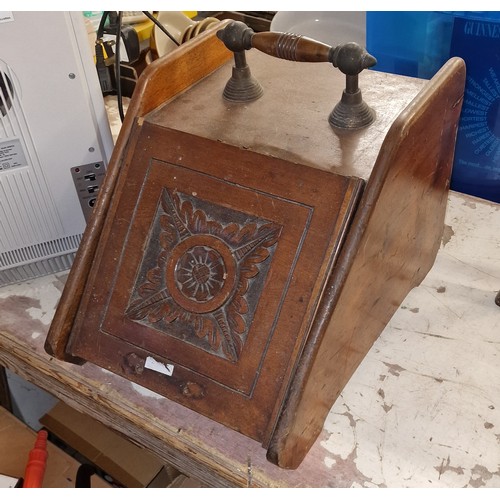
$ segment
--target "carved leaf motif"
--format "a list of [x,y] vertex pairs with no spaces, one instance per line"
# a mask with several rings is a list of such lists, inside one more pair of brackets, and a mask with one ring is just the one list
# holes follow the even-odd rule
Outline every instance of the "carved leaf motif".
[[138,288],[139,293],[142,297],[146,297],[155,292],[159,289],[156,283],[149,282],[147,281]]
[[181,313],[181,311],[179,307],[175,304],[169,302],[165,304],[164,309],[164,315],[163,319],[167,322],[170,323],[174,321],[178,318]]
[[[154,324],[179,322],[179,324],[189,326],[188,330],[193,332],[196,338],[205,340],[212,351],[223,355],[231,361],[237,361],[241,353],[245,336],[248,332],[248,322],[246,318],[250,311],[249,305],[246,295],[251,281],[260,274],[261,264],[270,257],[270,249],[278,240],[281,227],[273,223],[266,222],[260,225],[254,221],[239,224],[233,221],[225,225],[213,219],[203,210],[196,206],[197,200],[191,201],[178,193],[164,190],[161,199],[161,206],[164,213],[159,214],[160,231],[159,236],[160,251],[157,257],[155,266],[147,271],[143,282],[135,289],[141,298],[129,306],[127,313],[130,318],[137,321],[147,321]],[[179,305],[178,300],[174,300],[169,291],[165,281],[165,272],[175,247],[185,239],[197,235],[206,235],[215,237],[225,242],[232,253],[237,271],[237,279],[234,291],[227,300],[215,310],[202,313],[190,312]],[[212,289],[199,287],[194,294],[192,300],[202,303],[213,300]],[[192,268],[189,260],[185,262],[190,273]],[[209,262],[199,260],[199,265]]]
[[183,222],[189,225],[189,222],[192,220],[193,208],[192,204],[188,201],[186,201],[179,206],[179,199],[176,193],[175,200],[176,204],[179,208],[178,207],[178,212],[179,216]]
[[258,231],[258,236],[266,234],[267,236],[265,240],[262,244],[266,247],[269,247],[275,244],[277,241],[281,232],[281,228],[274,224],[270,223],[261,226]]
[[174,224],[170,216],[164,215],[163,214],[160,218],[160,226],[162,231],[160,235],[160,245],[165,249],[170,249],[174,245],[177,238],[177,235]]
[[216,325],[212,317],[208,317],[203,319],[202,318],[201,327],[195,331],[199,338],[206,338],[210,345],[214,350],[218,350],[220,345],[221,338],[218,334]]
[[151,282],[151,283],[155,285],[159,285],[161,281],[160,270],[160,269],[156,267],[148,271],[146,275],[147,280]]
[[147,314],[148,320],[153,323],[156,323],[162,320],[164,316],[164,306],[163,304],[159,304],[150,308]]
[[246,329],[246,324],[241,314],[239,314],[235,308],[230,305],[228,308],[228,323],[230,328],[236,333],[241,335],[241,334],[245,333]]
[[242,315],[248,313],[248,304],[246,300],[242,295],[238,294],[236,294],[232,301],[231,306],[235,308],[236,312],[237,312]]
[[207,221],[206,225],[206,229],[207,233],[215,236],[219,235],[221,232],[221,225],[218,223],[214,221]]
[[193,214],[193,219],[190,226],[192,225],[193,228],[195,233],[200,234],[207,234],[207,220],[205,214],[200,210],[196,210]]
[[157,268],[161,271],[164,267],[168,259],[169,253],[168,251],[164,250],[160,252],[160,253],[157,260],[158,265]]
[[244,264],[240,273],[240,276],[245,279],[250,279],[254,277],[259,273],[259,269],[255,266],[247,265]]
[[132,319],[132,320],[139,321],[145,319],[149,311],[141,309],[137,310],[133,310],[133,304],[131,310],[128,310],[127,313],[128,317]]
[[233,241],[232,240],[236,234],[238,234],[239,230],[239,226],[235,223],[231,223],[222,230],[221,236],[229,241]]
[[171,232],[173,223],[172,224],[172,219],[168,214],[164,214],[160,216],[160,226],[163,232]]
[[237,296],[240,296],[244,298],[248,290],[248,282],[246,279],[242,280],[240,279],[239,283],[238,283],[236,292]]
[[167,249],[172,247],[175,240],[171,233],[168,233],[165,232],[161,233],[159,238],[160,246],[163,248]]
[[231,342],[226,342],[222,344],[222,348],[224,353],[229,360],[233,361],[237,361],[242,349],[242,345],[241,341],[239,337],[235,336],[236,337],[232,337]]

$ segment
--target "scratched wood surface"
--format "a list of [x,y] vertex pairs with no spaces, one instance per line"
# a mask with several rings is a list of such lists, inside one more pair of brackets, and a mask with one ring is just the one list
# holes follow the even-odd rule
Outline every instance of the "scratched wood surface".
[[[338,190],[315,180],[321,173],[326,181],[326,173],[291,163],[292,166],[278,170],[276,167],[268,178],[261,170],[253,168],[244,175],[235,167],[242,158],[263,149],[267,162],[275,161],[295,147],[290,159],[296,162],[301,153],[315,167],[341,173],[344,179],[357,176],[362,178],[375,177],[382,183],[384,175],[369,175],[375,163],[374,159],[390,125],[403,107],[406,106],[425,82],[396,76],[367,72],[364,85],[366,98],[376,106],[377,120],[373,126],[350,134],[335,133],[325,119],[345,86],[345,77],[329,65],[310,67],[279,60],[279,64],[265,55],[250,57],[252,67],[267,80],[265,96],[259,102],[232,108],[227,113],[226,104],[220,96],[221,76],[227,78],[225,71],[215,71],[228,57],[217,47],[213,32],[196,46],[188,44],[175,61],[167,59],[153,70],[142,75],[138,94],[133,95],[103,189],[92,219],[84,237],[50,329],[46,344],[47,351],[60,359],[73,358],[93,361],[116,373],[123,373],[133,380],[191,407],[196,406],[202,414],[214,417],[249,436],[260,440],[266,447],[270,439],[279,444],[270,449],[270,459],[287,468],[296,467],[322,427],[322,421],[334,398],[317,397],[316,405],[301,405],[302,413],[310,421],[309,414],[315,415],[314,424],[305,426],[302,418],[296,420],[301,436],[294,444],[284,446],[282,437],[296,434],[288,431],[293,423],[280,418],[279,433],[273,433],[296,363],[295,353],[300,353],[304,336],[299,332],[310,330],[303,318],[300,303],[307,304],[306,317],[318,322],[310,313],[316,310],[315,303],[323,307],[322,280],[314,278],[314,264],[304,269],[297,268],[293,278],[297,284],[297,304],[293,312],[287,310],[288,302],[285,300],[276,332],[269,328],[271,307],[264,308],[269,321],[262,326],[257,315],[250,321],[255,330],[270,331],[274,338],[284,345],[276,347],[274,340],[266,346],[266,356],[256,370],[259,354],[251,346],[242,351],[243,358],[251,359],[254,369],[246,371],[260,375],[254,389],[252,388],[252,407],[246,400],[228,401],[221,387],[221,379],[214,385],[211,377],[206,383],[198,368],[193,370],[193,359],[186,360],[187,348],[169,344],[164,335],[156,335],[157,342],[153,338],[159,324],[164,321],[166,302],[171,301],[168,290],[177,290],[176,279],[180,276],[171,276],[174,258],[187,259],[184,254],[174,252],[168,259],[166,279],[169,283],[163,291],[148,297],[148,306],[154,304],[153,318],[154,328],[137,330],[137,326],[123,322],[119,313],[126,305],[122,299],[131,286],[130,280],[118,282],[110,278],[118,262],[127,262],[127,272],[122,272],[124,268],[117,267],[121,277],[136,272],[132,269],[140,255],[125,258],[117,254],[126,240],[120,228],[133,215],[129,209],[127,213],[121,200],[129,196],[135,204],[137,192],[128,172],[137,172],[138,164],[143,164],[135,156],[135,148],[146,155],[160,155],[160,148],[178,140],[159,136],[147,143],[140,142],[142,137],[152,135],[146,128],[153,124],[162,130],[168,127],[188,132],[194,144],[188,148],[197,151],[198,136],[209,132],[211,141],[205,141],[199,150],[211,150],[214,164],[211,167],[212,172],[221,177],[234,175],[234,182],[247,187],[248,179],[257,179],[250,189],[265,189],[274,177],[286,180],[285,189],[276,192],[277,196],[292,197],[302,190],[298,177],[310,178],[327,191],[316,193],[324,209],[329,199],[339,199]],[[149,353],[159,355],[162,361],[174,363],[178,367],[167,385],[160,375],[137,369],[136,360],[131,365],[128,358],[144,360]],[[405,175],[401,176],[409,185],[413,180],[413,168],[415,164],[418,175],[427,178],[427,167],[431,169],[432,163],[418,160],[416,156],[404,156],[405,163],[397,167]],[[199,304],[194,309],[190,309],[194,299],[189,297],[188,316],[204,322],[195,335],[211,338],[219,331],[210,326],[209,315],[201,315]],[[195,366],[202,365],[204,376],[208,365],[219,373],[226,372],[230,379],[242,377],[243,372],[238,365],[237,374],[231,375],[227,363],[220,370],[216,359],[206,364],[202,356],[195,355]],[[231,173],[222,172],[216,152],[221,149],[221,142],[233,143],[238,149],[229,149],[221,157],[230,162]],[[263,287],[266,295],[258,304],[269,304],[267,298],[282,289],[288,301],[288,285],[285,288],[278,279],[272,279],[276,292],[272,286]],[[378,334],[405,293],[401,292],[397,296],[386,294],[393,308],[386,308],[384,320],[377,322]],[[436,241],[441,229],[443,204],[436,219],[439,231],[428,231],[427,224],[420,225],[425,239]],[[218,307],[213,309],[226,339],[233,333],[224,323],[225,314]],[[141,232],[126,236],[132,247],[139,249],[146,235]],[[408,185],[398,183],[394,191],[386,195],[386,200],[405,192]],[[415,252],[415,266],[428,269],[420,260],[435,256]],[[227,347],[229,360],[238,362],[239,348]],[[141,220],[151,215],[148,207],[133,209]],[[237,389],[243,391],[245,399],[250,394],[246,375]],[[196,78],[187,69],[181,74],[185,78],[174,79],[178,67],[196,69]],[[225,191],[219,184],[212,184],[212,191],[203,191],[212,200],[212,194]],[[108,303],[98,292],[113,289],[113,298]],[[298,414],[291,399],[287,399],[288,416]],[[301,253],[299,262],[309,260],[315,264],[319,259]],[[420,143],[425,131],[414,138],[410,132],[407,141]],[[178,314],[169,310],[167,318],[170,324],[174,318],[178,324]],[[64,350],[64,342],[73,321],[71,340]],[[347,378],[331,389],[337,396]],[[227,205],[241,211],[240,198]],[[247,336],[261,347],[264,343],[256,335]],[[274,260],[283,266],[282,259],[288,252],[281,252],[278,244],[279,259]],[[109,286],[96,282],[96,277],[107,277]],[[188,329],[182,331],[182,337],[191,335],[188,333],[193,324],[188,318]],[[326,217],[336,217],[338,210],[332,207]],[[189,152],[175,151],[184,162]],[[441,122],[430,115],[426,118],[440,127]],[[313,363],[300,358],[300,366],[310,366]],[[433,155],[437,151],[422,148],[423,154]],[[201,53],[210,55],[213,60],[209,65]],[[190,89],[184,79],[190,76],[190,83],[197,83]],[[159,283],[164,273],[153,271]],[[117,337],[126,336],[126,343],[117,343]],[[333,259],[327,251],[324,254],[333,267]],[[83,341],[80,333],[85,327],[88,334]],[[291,341],[280,332],[285,331],[296,340]],[[323,390],[308,391],[314,395],[323,395]],[[314,231],[321,236],[318,243],[328,231]],[[431,204],[434,197],[428,198],[431,203],[424,203],[421,211]],[[432,133],[439,143],[439,129]],[[308,427],[308,438],[304,439],[303,430]],[[210,82],[218,81],[217,88],[210,87]],[[101,314],[104,309],[111,314],[105,318]],[[265,380],[263,374],[268,373],[272,383]],[[406,276],[400,276],[405,285],[409,281]],[[201,253],[199,234],[196,248]],[[312,290],[311,298],[301,295]],[[115,245],[105,246],[114,237]],[[442,107],[436,107],[438,115],[442,115]],[[156,187],[161,176],[153,178]],[[100,268],[102,260],[110,265]],[[279,79],[274,71],[280,66]],[[228,284],[234,273],[228,272]],[[226,295],[217,292],[217,300]],[[368,350],[368,341],[360,351]],[[315,367],[323,374],[323,365]],[[445,191],[434,190],[440,197]],[[319,381],[324,387],[328,378]],[[256,158],[255,166],[264,161]],[[185,366],[191,373],[181,372]],[[136,311],[138,302],[129,311]],[[275,385],[282,381],[278,392]],[[99,335],[98,330],[111,335]],[[235,131],[243,136],[232,136]],[[243,139],[253,138],[248,144]],[[323,252],[318,244],[315,250]],[[377,263],[384,268],[385,261]],[[292,357],[287,350],[293,348]],[[265,214],[258,209],[259,217]],[[271,268],[270,275],[277,277]],[[211,308],[216,303],[210,299]],[[160,386],[170,386],[161,391]],[[230,62],[223,68],[230,69]],[[138,227],[132,220],[131,227]],[[338,350],[334,343],[331,350]],[[452,144],[446,150],[451,153]],[[293,226],[301,226],[297,220]],[[320,213],[316,207],[313,214]],[[118,321],[113,324],[111,316]],[[189,168],[194,168],[190,159]],[[350,364],[354,368],[358,361]],[[415,107],[418,113],[421,105]],[[409,288],[400,286],[406,292]],[[241,330],[242,321],[237,326]],[[315,360],[315,355],[307,358]],[[175,97],[172,103],[168,98]]]
[[42,348],[66,275],[54,275],[0,289],[0,363],[75,407],[90,414],[111,427],[119,430],[186,473],[212,486],[327,487],[500,487],[500,394],[498,390],[500,346],[500,309],[493,301],[500,286],[500,236],[494,228],[500,227],[500,205],[450,192],[444,237],[434,266],[421,285],[410,293],[358,368],[329,413],[322,432],[301,466],[295,471],[282,470],[266,461],[264,449],[256,442],[94,365],[76,366],[53,359]]
[[[375,107],[377,119],[372,126],[353,133],[335,133],[325,118],[345,85],[345,76],[328,65],[291,63],[250,51],[248,55],[249,66],[265,87],[264,95],[257,101],[247,104],[229,104],[219,97],[229,72],[226,65],[172,101],[154,110],[145,117],[145,121],[215,140],[297,162],[302,161],[322,170],[369,179],[341,255],[345,257],[334,269],[328,291],[324,293],[295,376],[269,446],[269,459],[283,467],[292,468],[297,466],[322,427],[327,411],[368,349],[410,289],[418,283],[432,265],[442,229],[453,150],[465,79],[465,64],[458,58],[448,62],[431,82],[367,71],[360,74],[365,100]],[[295,175],[291,172],[286,176],[291,186]],[[267,185],[263,176],[260,184]]]
[[231,73],[232,60],[228,62],[218,70],[171,101],[155,109],[145,117],[147,121],[214,140],[237,145],[242,148],[336,173],[345,176],[354,176],[366,180],[370,176],[383,140],[389,128],[400,113],[425,85],[426,80],[366,70],[359,74],[359,83],[365,102],[375,111],[376,121],[369,127],[354,131],[334,130],[328,122],[328,115],[340,99],[346,84],[345,75],[327,63],[301,63],[273,58],[251,49],[247,54],[247,60],[253,74],[264,88],[263,97],[251,103],[232,103],[221,98],[222,91]]
[[[79,361],[67,355],[65,349],[75,315],[79,305],[86,277],[92,264],[106,214],[109,208],[120,169],[127,160],[127,153],[132,150],[139,131],[142,116],[213,71],[229,59],[231,55],[215,36],[215,31],[230,21],[224,21],[219,24],[215,24],[198,37],[163,58],[157,60],[147,67],[141,76],[134,91],[134,98],[127,110],[121,133],[116,142],[106,174],[105,182],[100,190],[95,206],[75,258],[63,295],[63,307],[56,313],[52,328],[47,339],[46,349],[60,359]],[[184,57],[189,51],[189,58]]]
[[328,410],[362,359],[411,289],[419,284],[433,265],[442,235],[455,140],[465,84],[465,63],[456,57],[448,61],[391,126],[363,194],[344,246],[310,333],[301,361],[268,453],[273,463],[292,468],[298,461],[300,456],[315,440],[324,423]]
[[[271,433],[295,364],[311,322],[321,290],[333,267],[337,251],[350,220],[360,187],[359,181],[267,157],[174,131],[168,131],[145,121],[132,162],[124,166],[104,228],[73,329],[68,352],[126,377],[262,442]],[[133,369],[130,363],[143,363],[148,355],[176,367],[169,377],[151,370]],[[219,266],[226,274],[219,289],[216,272]],[[192,283],[212,285],[205,292],[202,286],[192,287]],[[213,281],[203,282],[206,275]],[[193,271],[192,258],[197,264]]]

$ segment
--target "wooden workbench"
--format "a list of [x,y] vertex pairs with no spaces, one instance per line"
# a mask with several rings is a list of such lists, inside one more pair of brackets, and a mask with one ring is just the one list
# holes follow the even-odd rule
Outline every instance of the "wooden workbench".
[[92,364],[77,366],[52,359],[43,349],[44,340],[67,274],[51,275],[0,289],[0,364],[51,393],[67,403],[125,434],[186,474],[213,486],[324,487],[376,486],[399,487],[445,486],[450,487],[500,487],[500,390],[500,308],[493,302],[500,283],[500,205],[450,192],[444,237],[434,267],[420,286],[411,292],[359,367],[330,412],[321,435],[300,467],[294,471],[280,469],[266,461],[264,448],[254,441]]

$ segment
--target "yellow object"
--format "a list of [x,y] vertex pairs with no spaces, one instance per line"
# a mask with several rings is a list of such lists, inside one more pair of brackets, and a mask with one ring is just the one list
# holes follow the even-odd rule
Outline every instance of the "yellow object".
[[150,38],[152,30],[153,30],[154,24],[151,20],[146,20],[133,26],[138,35],[139,41],[141,42]]
[[[133,26],[138,35],[139,42],[150,40],[154,27],[154,23],[148,19],[148,20],[138,23]],[[182,11],[185,15],[192,19],[197,16],[197,11]],[[89,39],[93,40],[91,43],[92,50],[94,50],[93,46],[95,43],[95,33],[89,34]],[[157,13],[152,14],[157,18]],[[105,51],[104,52],[104,57],[107,58]],[[94,62],[95,60],[95,54],[94,56]]]

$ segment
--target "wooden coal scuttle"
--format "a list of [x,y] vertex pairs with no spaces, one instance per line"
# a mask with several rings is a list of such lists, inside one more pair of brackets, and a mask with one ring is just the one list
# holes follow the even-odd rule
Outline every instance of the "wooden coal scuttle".
[[[441,240],[457,127],[464,90],[465,68],[462,60],[454,57],[429,81],[371,71],[374,59],[358,48],[341,57],[343,47],[332,48],[306,38],[272,33],[255,34],[244,25],[225,20],[151,65],[142,74],[131,101],[107,173],[106,179],[72,268],[46,342],[46,350],[59,359],[78,363],[93,362],[262,443],[270,461],[284,468],[297,468],[318,436],[335,400],[409,291],[420,283],[432,266]],[[158,372],[151,364],[157,362],[166,369]]]

